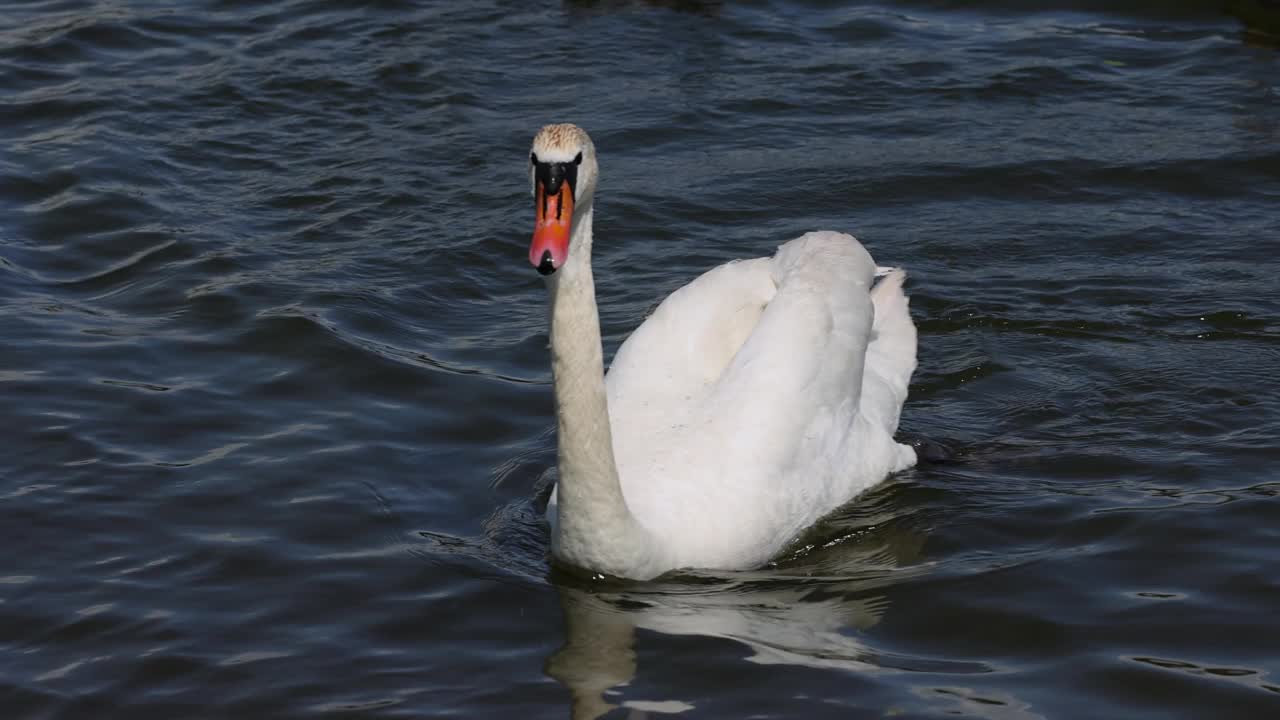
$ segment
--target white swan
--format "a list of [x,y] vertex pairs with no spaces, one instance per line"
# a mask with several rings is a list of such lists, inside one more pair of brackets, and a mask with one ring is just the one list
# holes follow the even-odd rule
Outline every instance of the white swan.
[[557,413],[559,482],[547,508],[554,556],[573,565],[619,577],[647,579],[677,568],[743,569],[764,564],[811,523],[894,472],[914,465],[916,453],[893,439],[916,360],[916,334],[902,289],[903,271],[886,269],[873,288],[877,268],[867,251],[851,236],[832,232],[812,232],[781,246],[774,257],[732,262],[715,268],[670,295],[618,350],[606,379],[591,265],[593,200],[598,174],[596,151],[587,133],[572,124],[544,126],[533,141],[530,172],[538,212],[529,260],[546,277],[551,303],[551,350]]

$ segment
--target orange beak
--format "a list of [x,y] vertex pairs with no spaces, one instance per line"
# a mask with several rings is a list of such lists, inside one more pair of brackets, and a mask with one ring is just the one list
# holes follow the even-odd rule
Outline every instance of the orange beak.
[[561,267],[567,259],[573,210],[573,191],[569,182],[560,183],[559,192],[553,195],[546,194],[543,183],[539,181],[536,185],[536,222],[529,253],[529,261],[542,275],[549,275]]

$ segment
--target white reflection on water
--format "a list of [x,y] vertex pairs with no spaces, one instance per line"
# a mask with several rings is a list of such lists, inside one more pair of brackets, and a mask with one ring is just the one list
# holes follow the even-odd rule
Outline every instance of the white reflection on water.
[[[752,651],[747,661],[865,673],[892,669],[896,661],[870,648],[862,632],[878,623],[889,603],[877,589],[923,571],[914,569],[924,537],[911,532],[884,532],[846,542],[836,541],[776,568],[747,573],[684,575],[663,581],[599,588],[572,579],[557,586],[566,620],[566,643],[547,660],[546,671],[572,691],[574,720],[597,718],[617,706],[608,700],[614,688],[631,683],[638,671],[634,631],[643,629],[668,635],[720,638],[742,643]],[[694,707],[688,698],[629,698],[620,704],[632,709],[632,715],[681,712]]]

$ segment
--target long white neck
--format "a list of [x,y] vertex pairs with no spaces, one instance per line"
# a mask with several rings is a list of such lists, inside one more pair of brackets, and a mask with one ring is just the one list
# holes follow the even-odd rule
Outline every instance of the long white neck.
[[570,254],[564,265],[550,279],[552,367],[557,408],[559,473],[557,523],[553,529],[552,550],[558,557],[575,565],[618,576],[644,579],[659,574],[652,538],[629,511],[622,490],[614,453],[605,384],[600,326],[591,268],[592,206],[590,199],[577,212],[570,241]]

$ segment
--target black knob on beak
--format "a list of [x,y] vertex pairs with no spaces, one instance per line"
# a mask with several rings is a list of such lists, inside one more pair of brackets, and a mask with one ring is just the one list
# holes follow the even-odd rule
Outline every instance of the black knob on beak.
[[556,269],[553,263],[552,255],[550,250],[545,250],[541,258],[540,262],[536,269],[540,274],[545,276],[553,273]]

